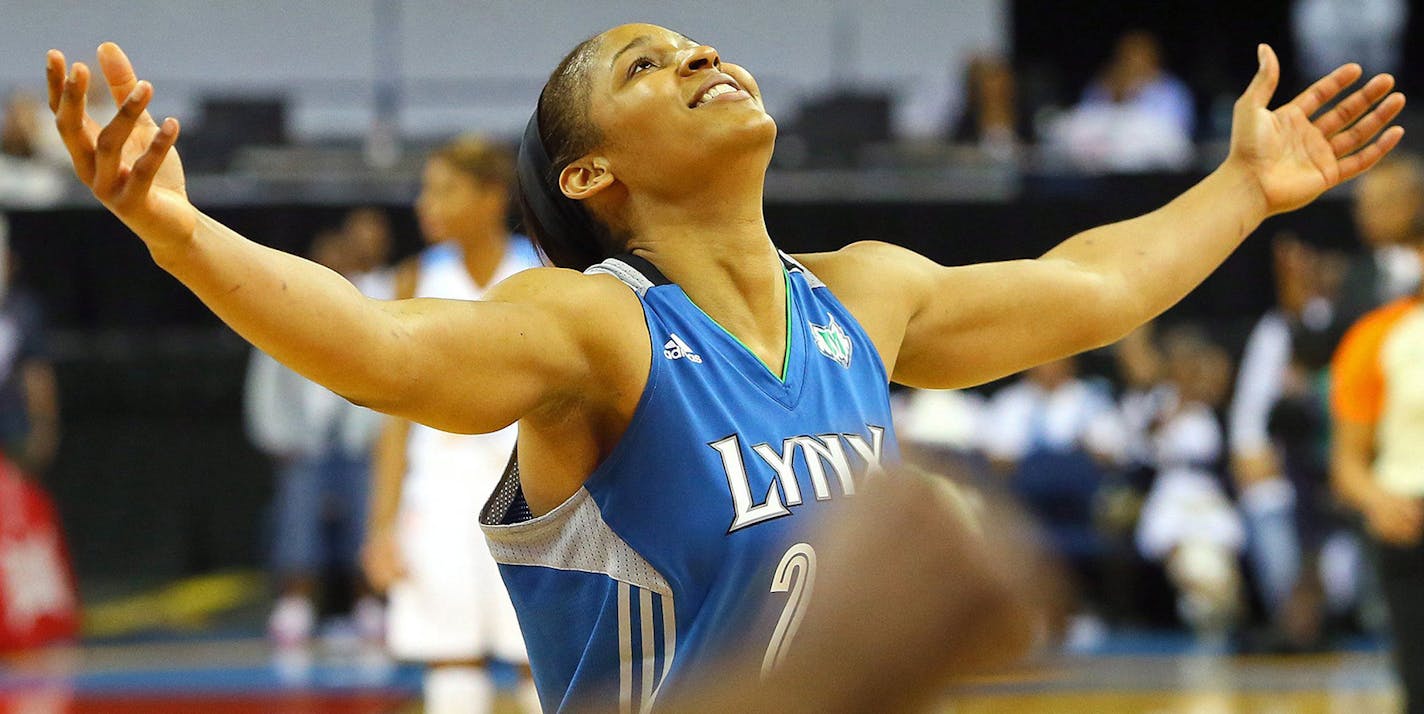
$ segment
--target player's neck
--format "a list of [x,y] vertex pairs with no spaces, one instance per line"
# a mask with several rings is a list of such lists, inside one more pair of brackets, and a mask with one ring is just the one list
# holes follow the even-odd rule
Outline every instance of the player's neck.
[[470,231],[463,236],[456,239],[457,244],[461,247],[463,262],[472,279],[482,288],[489,286],[504,258],[508,236],[502,224],[492,224]]
[[628,250],[652,262],[670,280],[679,285],[693,303],[752,350],[773,371],[778,373],[785,349],[785,285],[779,257],[765,227],[759,204],[752,210],[733,212],[731,204],[708,200],[716,211],[692,210],[665,213],[665,219],[627,242]]
[[690,294],[723,288],[733,295],[757,296],[770,286],[780,288],[779,262],[763,218],[760,189],[753,194],[737,197],[720,192],[682,198],[675,202],[647,202],[631,206],[628,212],[631,237],[627,238],[626,249],[651,261],[670,279],[682,286]]

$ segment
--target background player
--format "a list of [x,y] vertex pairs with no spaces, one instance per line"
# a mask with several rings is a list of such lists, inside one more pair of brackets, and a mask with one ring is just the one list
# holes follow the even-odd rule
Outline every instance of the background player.
[[[391,417],[383,428],[374,459],[371,521],[362,560],[371,583],[390,595],[387,642],[396,657],[430,663],[425,679],[425,711],[432,713],[490,711],[494,688],[486,668],[490,657],[521,665],[521,702],[527,711],[539,711],[527,664],[528,659],[512,605],[474,517],[490,494],[515,445],[515,426],[485,435],[456,435]],[[396,270],[396,297],[419,297],[476,300],[492,285],[521,270],[541,265],[536,251],[526,238],[509,235],[507,210],[514,176],[512,156],[482,139],[467,137],[451,142],[432,154],[426,164],[417,210],[422,233],[432,245]]]

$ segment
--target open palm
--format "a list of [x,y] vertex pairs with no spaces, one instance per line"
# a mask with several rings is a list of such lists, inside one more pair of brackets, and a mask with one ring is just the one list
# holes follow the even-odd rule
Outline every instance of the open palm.
[[100,201],[150,244],[178,244],[192,235],[198,213],[188,201],[182,164],[176,152],[171,150],[180,129],[176,120],[169,117],[160,126],[146,110],[153,93],[151,84],[137,79],[129,59],[116,44],[104,43],[98,50],[98,61],[119,111],[106,127],[100,127],[86,111],[85,102],[91,76],[88,67],[81,62],[67,68],[63,53],[51,49],[46,60],[49,104],[79,180],[86,184]]
[[1234,107],[1230,158],[1241,162],[1258,183],[1270,214],[1292,210],[1312,201],[1323,192],[1367,170],[1397,145],[1404,132],[1398,126],[1379,133],[1405,106],[1404,94],[1391,93],[1395,80],[1388,74],[1377,75],[1326,112],[1314,116],[1363,75],[1359,65],[1347,64],[1326,75],[1288,103],[1272,110],[1267,107],[1279,80],[1279,61],[1268,45],[1259,46],[1260,69]]

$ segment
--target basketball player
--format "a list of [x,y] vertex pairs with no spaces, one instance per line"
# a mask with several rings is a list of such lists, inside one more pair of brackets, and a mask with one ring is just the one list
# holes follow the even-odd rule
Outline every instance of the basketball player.
[[[490,711],[494,689],[486,668],[488,656],[522,666],[521,695],[529,712],[539,708],[514,610],[474,517],[491,492],[515,445],[515,426],[485,435],[457,435],[390,417],[377,444],[368,542],[363,550],[363,563],[372,586],[389,593],[388,645],[397,658],[429,662],[424,684],[425,711],[431,714]],[[488,287],[520,271],[541,265],[536,251],[526,238],[509,235],[507,217],[515,163],[503,150],[477,138],[463,138],[434,151],[425,166],[421,193],[416,207],[423,235],[432,245],[396,271],[396,296],[479,300]]]
[[[48,69],[51,106],[78,175],[102,203],[143,239],[155,259],[244,337],[299,372],[358,403],[450,432],[489,433],[520,421],[516,460],[483,512],[486,534],[520,618],[542,704],[552,711],[595,702],[604,709],[647,710],[663,687],[703,665],[728,641],[766,641],[764,668],[773,671],[794,643],[802,606],[813,595],[817,553],[799,525],[872,479],[898,456],[888,397],[889,380],[931,389],[972,385],[1114,341],[1172,305],[1206,277],[1267,216],[1298,207],[1371,166],[1399,142],[1403,130],[1385,127],[1405,103],[1389,76],[1377,76],[1314,121],[1309,118],[1361,76],[1360,66],[1346,64],[1276,111],[1267,109],[1280,73],[1275,54],[1260,45],[1258,72],[1235,107],[1232,148],[1220,168],[1158,211],[1077,234],[1038,259],[944,268],[895,245],[861,242],[835,252],[793,258],[775,250],[762,217],[763,184],[776,133],[754,78],[711,48],[665,28],[635,23],[614,28],[578,45],[550,76],[521,145],[520,184],[527,224],[552,262],[568,269],[525,270],[491,289],[483,301],[372,301],[322,267],[249,241],[199,212],[186,198],[173,118],[156,123],[144,111],[154,91],[113,43],[101,46],[99,61],[120,110],[105,128],[84,117],[89,68],[50,51]],[[770,600],[785,608],[768,632],[745,616]],[[971,632],[952,646],[974,648],[990,634]],[[617,702],[599,698],[604,682],[616,682]]]

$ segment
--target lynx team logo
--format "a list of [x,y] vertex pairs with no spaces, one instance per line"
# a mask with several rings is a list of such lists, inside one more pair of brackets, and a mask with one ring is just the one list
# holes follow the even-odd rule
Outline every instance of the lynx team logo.
[[849,368],[852,355],[853,344],[847,333],[835,320],[834,316],[828,314],[828,325],[818,325],[813,322],[808,323],[817,346],[821,353],[845,367]]

